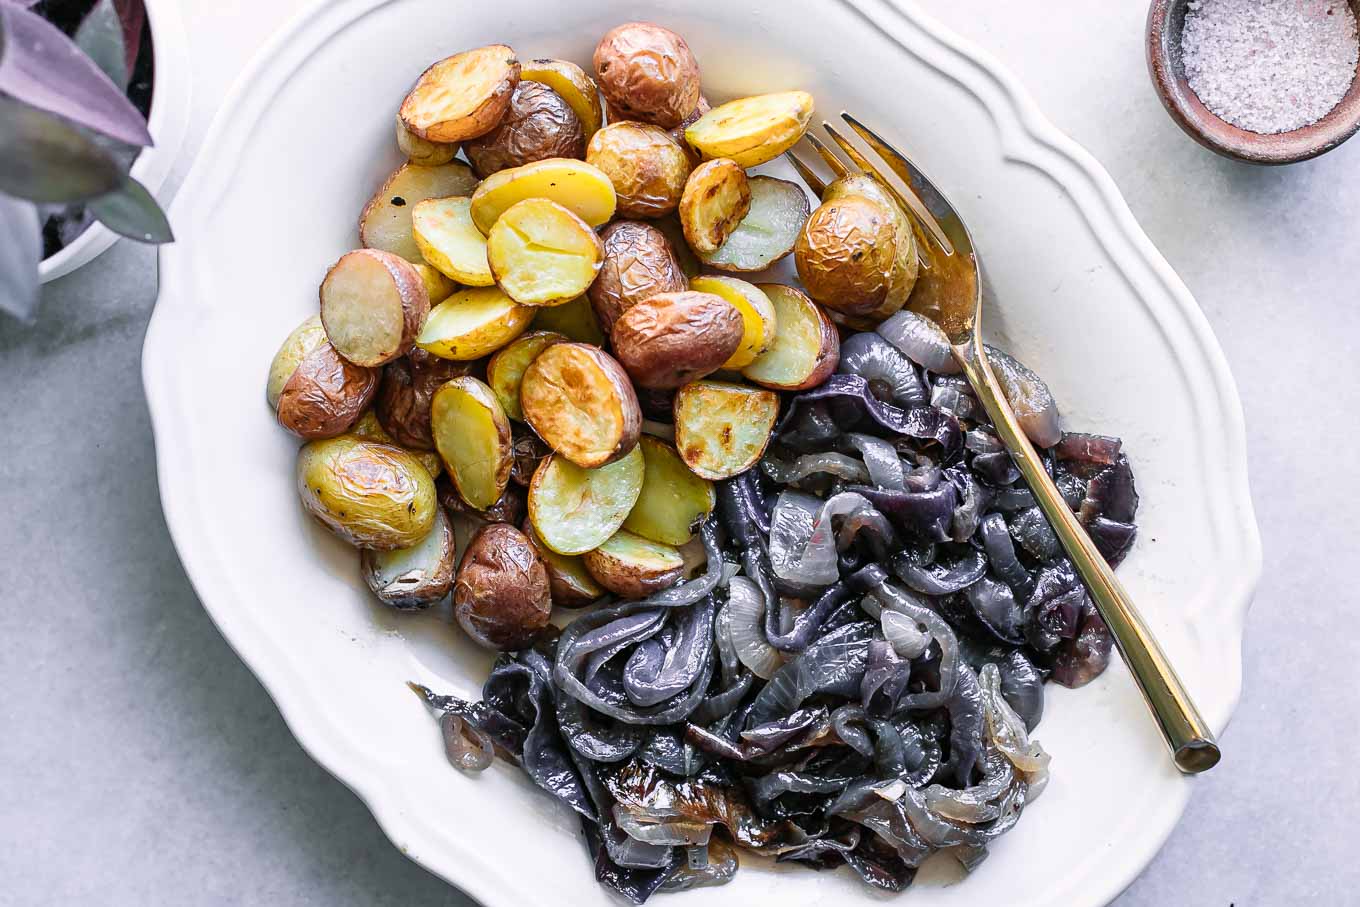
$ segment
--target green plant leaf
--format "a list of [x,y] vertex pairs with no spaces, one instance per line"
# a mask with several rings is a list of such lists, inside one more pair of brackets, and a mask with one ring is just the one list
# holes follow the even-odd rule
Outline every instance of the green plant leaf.
[[139,242],[158,244],[173,242],[174,238],[168,221],[153,195],[140,183],[129,176],[118,189],[88,202],[88,208],[97,220],[116,233]]
[[98,0],[81,22],[74,35],[75,44],[122,90],[126,91],[129,75],[129,69],[126,58],[123,26],[113,0]]
[[38,268],[42,250],[41,222],[35,206],[23,200],[0,195],[0,235],[5,238],[0,244],[0,309],[26,321],[30,318],[39,298],[40,285]]
[[53,115],[0,95],[0,192],[39,203],[70,203],[105,194],[119,187],[124,179],[124,171],[112,154],[76,127]]

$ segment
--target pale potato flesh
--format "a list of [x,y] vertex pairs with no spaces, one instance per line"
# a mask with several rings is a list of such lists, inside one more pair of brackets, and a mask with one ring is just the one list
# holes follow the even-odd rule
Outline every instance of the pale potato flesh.
[[420,262],[424,260],[412,232],[412,213],[415,206],[426,199],[471,195],[477,186],[477,179],[469,167],[462,162],[454,161],[441,166],[422,166],[411,163],[404,164],[391,174],[366,205],[360,219],[360,239],[363,246],[391,252],[413,262]]
[[719,275],[706,275],[690,280],[691,289],[718,295],[738,310],[743,319],[744,333],[739,349],[723,365],[724,369],[739,370],[754,361],[756,357],[772,344],[778,327],[776,315],[773,305],[766,294],[755,285],[735,277]]
[[675,405],[676,447],[685,464],[698,476],[715,481],[732,477],[752,467],[759,459],[769,442],[779,407],[778,396],[771,391],[723,382],[701,381],[684,386],[676,395]]
[[578,65],[569,61],[554,59],[537,59],[521,65],[521,80],[539,82],[553,89],[563,98],[576,114],[582,125],[585,138],[587,142],[602,125],[603,115],[596,84]]
[[523,532],[538,553],[547,572],[553,607],[580,608],[592,603],[605,594],[606,590],[597,583],[586,568],[581,556],[560,554],[547,547],[535,530],[531,520],[526,519],[522,528]]
[[645,466],[643,487],[638,500],[623,524],[624,529],[643,538],[668,545],[683,545],[694,536],[694,527],[710,513],[715,505],[716,497],[712,484],[691,471],[671,445],[645,434],[639,441]]
[[716,252],[725,242],[749,211],[751,204],[750,182],[743,168],[730,159],[720,158],[702,164],[691,173],[685,185],[679,207],[680,221],[688,244],[696,251],[710,254]]
[[523,421],[523,412],[520,401],[520,391],[524,373],[535,358],[549,345],[570,340],[565,335],[548,331],[536,331],[522,335],[495,354],[487,364],[487,380],[508,418]]
[[417,345],[434,355],[447,359],[463,361],[478,359],[495,351],[511,341],[526,329],[533,318],[535,309],[517,304],[496,287],[461,289],[431,311],[417,339]]
[[602,226],[613,217],[617,202],[614,188],[608,177],[598,169],[582,161],[563,158],[552,158],[493,173],[472,192],[471,215],[478,228],[486,235],[504,212],[517,203],[526,199],[543,198],[556,202],[575,214],[592,227]]
[[510,424],[492,390],[484,383],[469,375],[446,382],[434,395],[431,410],[432,430],[437,450],[460,495],[472,507],[481,510],[491,507],[499,500],[509,480],[513,456]]
[[452,527],[443,509],[437,508],[433,527],[421,541],[410,547],[381,551],[365,549],[361,552],[361,566],[366,584],[379,600],[400,610],[413,610],[428,607],[449,593],[453,583],[456,551]]
[[601,328],[587,297],[582,296],[567,303],[557,306],[537,308],[532,325],[537,330],[557,332],[576,342],[602,346],[608,338]]
[[748,212],[719,249],[711,254],[698,253],[703,262],[718,269],[743,272],[763,270],[792,251],[810,213],[810,204],[802,187],[792,182],[765,176],[750,177],[751,204]]
[[328,271],[320,289],[321,318],[330,343],[345,359],[357,365],[372,367],[381,365],[407,352],[429,309],[429,299],[422,278],[406,260],[380,250],[362,249],[345,254]]
[[774,159],[794,145],[806,132],[813,110],[813,98],[808,92],[790,91],[745,98],[726,103],[709,111],[685,130],[686,139],[705,159],[730,158],[743,168],[754,167]]
[[672,546],[651,541],[626,530],[620,530],[597,548],[584,555],[583,562],[592,577],[608,590],[624,598],[640,598],[674,584],[684,573],[684,561],[679,551]]
[[396,118],[396,139],[399,150],[407,157],[410,162],[424,166],[437,166],[449,163],[457,154],[460,147],[458,143],[445,143],[428,141],[407,129],[399,114]]
[[425,261],[451,279],[467,286],[482,287],[494,285],[495,281],[488,262],[486,239],[473,223],[470,213],[471,197],[452,197],[426,200],[417,203],[411,214],[412,231],[415,242]]
[[456,286],[447,276],[428,264],[423,263],[412,263],[425,287],[432,305],[436,305],[452,294]]
[[453,55],[430,66],[420,77],[401,105],[399,114],[405,127],[418,136],[433,142],[452,143],[479,136],[495,126],[509,102],[509,98],[520,77],[520,66],[512,49],[504,45],[489,45]]
[[556,454],[545,460],[535,473],[529,492],[529,514],[536,532],[546,546],[559,554],[572,555],[581,554],[599,547],[619,529],[641,492],[645,470],[642,452],[636,446],[629,454],[616,462],[594,469],[583,468]]
[[802,390],[819,384],[834,370],[839,357],[839,338],[836,329],[821,309],[799,290],[781,284],[759,284],[774,306],[778,328],[772,345],[741,372],[745,378],[763,386],[781,390]]
[[568,302],[584,293],[600,270],[603,256],[602,242],[592,228],[568,209],[548,199],[526,199],[506,210],[497,220],[487,237],[487,258],[498,285],[514,300],[524,305],[549,306]]
[[521,383],[520,399],[524,417],[539,436],[554,450],[582,467],[595,467],[617,459],[635,446],[641,425],[640,407],[631,383],[623,369],[612,357],[596,348],[578,343],[559,343],[546,348],[529,364]]

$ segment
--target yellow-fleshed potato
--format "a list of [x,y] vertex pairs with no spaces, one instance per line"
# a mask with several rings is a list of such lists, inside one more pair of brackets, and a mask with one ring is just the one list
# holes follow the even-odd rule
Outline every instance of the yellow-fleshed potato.
[[393,441],[401,446],[422,451],[434,451],[434,441],[431,430],[430,407],[434,392],[447,381],[469,373],[469,364],[439,358],[417,347],[401,358],[385,365],[374,408],[377,419]]
[[529,490],[529,517],[539,537],[548,548],[560,554],[578,555],[597,548],[617,531],[638,499],[644,479],[644,461],[641,451],[635,447],[629,454],[616,462],[594,469],[581,468],[557,453],[544,461],[536,471]]
[[551,611],[550,592],[545,568],[534,547],[519,529],[505,523],[490,523],[480,529],[469,543],[459,566],[453,594],[455,619],[467,635],[480,645],[493,650],[512,651],[529,647],[547,625]]
[[604,248],[597,233],[572,211],[549,199],[527,199],[513,205],[500,216],[487,236],[487,258],[498,285],[511,298],[522,305],[551,306],[571,301],[586,292],[600,270]]
[[520,401],[525,420],[553,450],[577,465],[587,468],[599,467],[626,457],[636,446],[642,420],[639,404],[629,377],[620,364],[599,348],[579,343],[559,343],[547,347],[529,364],[521,382]]
[[513,462],[512,434],[509,421],[490,387],[470,375],[449,380],[435,392],[432,402],[431,417],[435,446],[458,492],[471,507],[481,510],[491,507],[500,499],[508,483]]
[[437,166],[447,164],[454,159],[460,148],[458,143],[431,142],[416,135],[407,129],[399,114],[396,118],[396,138],[398,147],[411,163],[423,166]]
[[375,367],[394,360],[411,349],[430,309],[430,302],[424,281],[410,262],[392,253],[374,249],[358,249],[345,254],[328,270],[319,290],[321,320],[330,343],[345,359],[359,366]]
[[518,202],[528,199],[544,198],[556,202],[571,211],[592,227],[599,227],[612,219],[616,209],[616,193],[608,176],[584,161],[561,158],[553,158],[495,173],[484,180],[472,194],[471,215],[479,230],[487,234],[503,213]]
[[706,265],[725,271],[748,272],[764,270],[792,252],[810,212],[810,203],[801,186],[791,182],[767,176],[750,177],[751,203],[747,213],[718,250],[712,253],[695,252]]
[[789,91],[734,100],[711,110],[689,126],[685,133],[688,141],[705,159],[730,158],[743,168],[750,168],[771,161],[796,144],[806,131],[813,112],[813,97],[805,91]]
[[509,107],[497,125],[487,133],[463,143],[462,150],[476,173],[483,177],[498,171],[549,158],[581,158],[585,155],[586,140],[581,122],[572,107],[552,88],[539,82],[521,81],[514,89]]
[[685,290],[687,285],[686,277],[673,245],[657,226],[639,221],[617,221],[604,228],[600,234],[604,254],[602,268],[587,293],[600,327],[605,331],[611,330],[615,322],[628,308],[654,295]]
[[693,279],[690,285],[692,290],[709,293],[719,296],[736,308],[743,320],[744,333],[736,352],[722,365],[722,369],[739,370],[752,362],[773,343],[777,328],[777,319],[773,305],[763,291],[755,285],[741,279],[724,275],[705,275]]
[[709,374],[721,367],[737,350],[744,336],[744,322],[740,313],[719,295],[692,291],[657,294],[628,309],[615,323],[611,333],[611,342],[615,355],[633,380],[641,387],[655,389],[675,388]]
[[470,213],[471,197],[450,197],[424,200],[415,205],[410,215],[412,232],[417,247],[426,262],[453,280],[466,286],[485,287],[495,283],[488,261],[486,239],[473,222]]
[[427,608],[447,595],[452,587],[456,562],[456,550],[453,529],[446,515],[437,508],[432,529],[421,541],[409,547],[383,551],[364,549],[361,553],[361,568],[365,582],[379,600],[399,610],[419,610]]
[[312,441],[299,449],[296,472],[297,486],[304,508],[341,539],[357,547],[387,550],[409,547],[423,540],[433,526],[437,507],[433,478],[414,455],[395,446],[363,440],[349,434],[334,438]]
[[691,173],[685,185],[679,206],[679,217],[687,242],[694,250],[704,253],[714,253],[723,245],[751,208],[751,192],[749,180],[743,168],[730,159],[720,158],[703,163]]
[[613,113],[628,119],[655,124],[670,129],[681,123],[697,106],[700,96],[700,76],[698,64],[683,38],[662,26],[650,23],[633,22],[618,26],[605,34],[594,51],[593,64],[599,86]]
[[432,477],[437,479],[443,473],[443,465],[438,453],[430,449],[414,449],[395,440],[383,426],[374,410],[370,409],[363,414],[348,433],[360,439],[401,447],[415,456],[428,471]]
[[412,213],[416,205],[427,199],[471,195],[477,186],[477,179],[468,166],[457,160],[441,166],[422,166],[411,163],[404,164],[391,174],[366,205],[360,217],[359,229],[361,245],[387,251],[413,262],[425,261],[412,233]]
[[460,53],[436,62],[422,74],[401,104],[399,115],[406,128],[416,135],[429,141],[446,143],[459,142],[479,136],[491,130],[501,119],[509,105],[513,91],[520,79],[520,65],[512,48],[504,45],[489,45]]
[[456,284],[445,275],[427,263],[422,262],[412,264],[425,286],[431,305],[435,305],[447,298],[456,288]]
[[638,599],[673,585],[684,574],[684,561],[680,553],[672,546],[649,540],[621,529],[601,545],[583,556],[583,562],[592,577],[608,590],[625,599]]
[[327,339],[319,316],[312,316],[290,334],[272,361],[266,391],[269,404],[281,426],[299,437],[310,440],[337,436],[351,429],[377,392],[379,371],[352,364],[338,354]]
[[514,302],[499,287],[468,288],[455,293],[431,311],[416,341],[419,347],[436,356],[447,359],[465,361],[481,358],[504,346],[525,330],[533,318],[534,309]]
[[698,476],[715,481],[729,478],[747,470],[756,464],[767,447],[779,410],[779,397],[772,391],[724,382],[700,381],[681,388],[675,400],[676,432],[676,447],[685,464]]
[[508,418],[523,421],[523,413],[520,403],[520,389],[524,374],[530,364],[546,347],[559,342],[568,342],[569,338],[561,334],[547,331],[534,331],[522,335],[492,356],[487,365],[487,380]]
[[644,123],[624,121],[610,124],[597,131],[587,147],[585,157],[587,162],[598,168],[608,176],[617,192],[617,212],[623,217],[638,218],[658,217],[674,211],[680,202],[691,168],[688,156],[664,129]]
[[685,544],[693,537],[695,527],[706,518],[716,504],[716,495],[712,483],[692,472],[671,445],[648,435],[643,435],[639,443],[645,466],[643,486],[639,498],[622,526],[625,530],[652,541],[676,546]]
[[821,383],[834,372],[839,360],[839,333],[824,311],[799,290],[782,284],[759,284],[775,309],[778,329],[773,343],[742,371],[743,376],[755,383],[768,388],[788,391],[809,389]]
[[524,63],[521,68],[521,80],[539,82],[551,88],[571,106],[581,124],[585,140],[588,141],[603,123],[603,115],[597,86],[592,78],[576,64],[569,61],[547,58],[543,58]]
[[541,557],[546,569],[553,607],[573,608],[587,607],[605,594],[606,590],[597,583],[586,568],[581,556],[559,554],[546,546],[538,536],[531,520],[526,519],[520,528]]
[[606,333],[601,329],[590,302],[585,295],[558,306],[536,308],[532,326],[535,330],[548,331],[562,334],[573,341],[602,347],[607,339]]

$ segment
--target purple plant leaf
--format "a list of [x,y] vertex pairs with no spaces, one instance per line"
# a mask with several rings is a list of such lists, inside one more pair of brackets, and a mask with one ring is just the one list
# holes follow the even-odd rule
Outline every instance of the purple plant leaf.
[[0,3],[0,26],[4,33],[4,52],[0,59],[0,90],[35,107],[50,111],[108,136],[137,145],[145,146],[154,144],[141,114],[118,87],[63,33],[36,13],[8,3]]
[[123,183],[124,169],[110,152],[94,140],[90,134],[51,114],[0,95],[0,193],[41,203],[66,203],[80,201],[111,192]]
[[139,242],[158,244],[173,242],[174,237],[167,219],[153,195],[140,183],[129,176],[117,190],[89,201],[88,208],[97,220],[116,233]]
[[75,30],[74,42],[118,88],[126,91],[130,70],[126,57],[123,26],[113,0],[98,0]]
[[40,218],[34,204],[0,194],[0,235],[5,238],[0,244],[0,309],[22,320],[30,319],[39,297],[39,262],[41,258],[42,243]]
[[143,28],[146,16],[143,0],[114,0],[114,4],[123,29],[123,41],[125,52],[126,70],[130,75],[133,71],[140,48]]

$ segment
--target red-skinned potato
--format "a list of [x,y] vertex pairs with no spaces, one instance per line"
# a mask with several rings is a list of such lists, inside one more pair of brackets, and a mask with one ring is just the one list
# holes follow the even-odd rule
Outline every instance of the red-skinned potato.
[[385,364],[410,351],[430,309],[429,295],[420,273],[406,260],[394,254],[374,249],[360,249],[345,254],[328,271],[319,291],[321,318],[327,337],[340,355],[357,366],[374,367]]
[[584,555],[582,559],[591,576],[603,587],[625,599],[638,599],[673,585],[684,574],[684,561],[678,550],[671,546],[649,540],[625,530],[620,530],[602,545]]
[[509,105],[513,91],[520,79],[520,66],[513,50],[506,45],[490,45],[460,53],[436,62],[423,73],[401,104],[399,115],[406,128],[416,135],[429,141],[445,143],[459,142],[479,136],[491,130],[501,119]]
[[603,263],[599,273],[587,293],[601,329],[608,333],[618,318],[630,307],[656,294],[683,291],[687,286],[686,278],[674,248],[663,232],[654,225],[637,221],[620,220],[607,226],[600,234],[604,252]]
[[591,469],[615,462],[630,453],[637,443],[641,425],[641,410],[629,376],[618,362],[598,348],[581,343],[558,343],[545,348],[527,368],[521,381],[520,400],[524,418],[549,446],[576,465]]
[[670,129],[680,124],[697,107],[700,96],[700,76],[698,64],[685,41],[677,34],[656,24],[635,22],[617,26],[604,36],[595,49],[593,60],[597,82],[613,113],[631,119],[654,124]]
[[617,195],[617,212],[624,217],[659,217],[674,211],[678,205],[691,169],[689,157],[666,131],[657,126],[629,120],[609,124],[595,133],[586,149],[585,160],[609,176]]
[[698,150],[690,145],[685,135],[686,128],[696,121],[711,109],[711,106],[705,97],[701,95],[695,109],[678,125],[669,131],[672,138],[684,150],[692,168],[697,166],[702,162],[702,157]]
[[535,548],[543,562],[547,573],[551,597],[553,606],[573,609],[588,606],[605,594],[606,590],[597,583],[586,568],[581,556],[558,554],[547,547],[537,535],[530,520],[526,519],[521,528],[525,536]]
[[287,337],[272,363],[267,388],[267,399],[281,426],[298,436],[308,440],[338,436],[349,430],[360,417],[377,390],[379,372],[352,364],[339,355],[326,338],[319,316],[312,316]]
[[799,290],[782,284],[759,284],[774,307],[778,329],[773,343],[742,371],[743,376],[755,383],[774,390],[805,390],[819,385],[834,372],[839,360],[839,335],[835,326],[824,311]]
[[513,461],[510,480],[526,488],[530,485],[534,474],[540,464],[552,454],[552,449],[531,429],[521,423],[512,423],[512,451]]
[[531,60],[521,66],[521,80],[541,82],[556,91],[573,109],[581,123],[586,142],[604,122],[597,84],[577,65],[569,61],[547,58]]
[[434,450],[430,416],[431,401],[435,391],[448,380],[468,374],[470,364],[438,358],[417,347],[412,349],[406,356],[385,366],[375,405],[378,420],[394,441],[403,446],[418,450]]
[[450,515],[460,515],[471,516],[486,522],[502,522],[517,524],[524,519],[527,512],[527,493],[524,488],[513,484],[507,485],[501,496],[494,504],[484,509],[477,509],[468,504],[458,491],[451,478],[445,473],[436,480],[436,490],[437,498],[444,511]]
[[585,156],[586,140],[581,121],[567,101],[549,86],[535,81],[520,81],[514,89],[507,110],[495,127],[486,133],[463,143],[463,151],[476,173],[483,178],[498,171],[553,157],[580,158]]
[[365,582],[379,600],[399,610],[422,610],[448,595],[454,580],[456,548],[452,526],[443,512],[436,512],[433,527],[423,540],[410,547],[385,551],[365,549],[361,552],[361,567]]
[[479,645],[493,650],[512,651],[524,648],[531,644],[548,623],[551,611],[551,600],[546,570],[532,543],[514,526],[504,523],[491,523],[482,528],[470,542],[460,564],[454,588],[454,615],[460,627]]
[[611,344],[618,359],[637,385],[648,388],[675,388],[716,371],[736,352],[744,337],[744,320],[734,306],[715,294],[691,291],[656,295],[632,307],[617,320],[611,333]]

